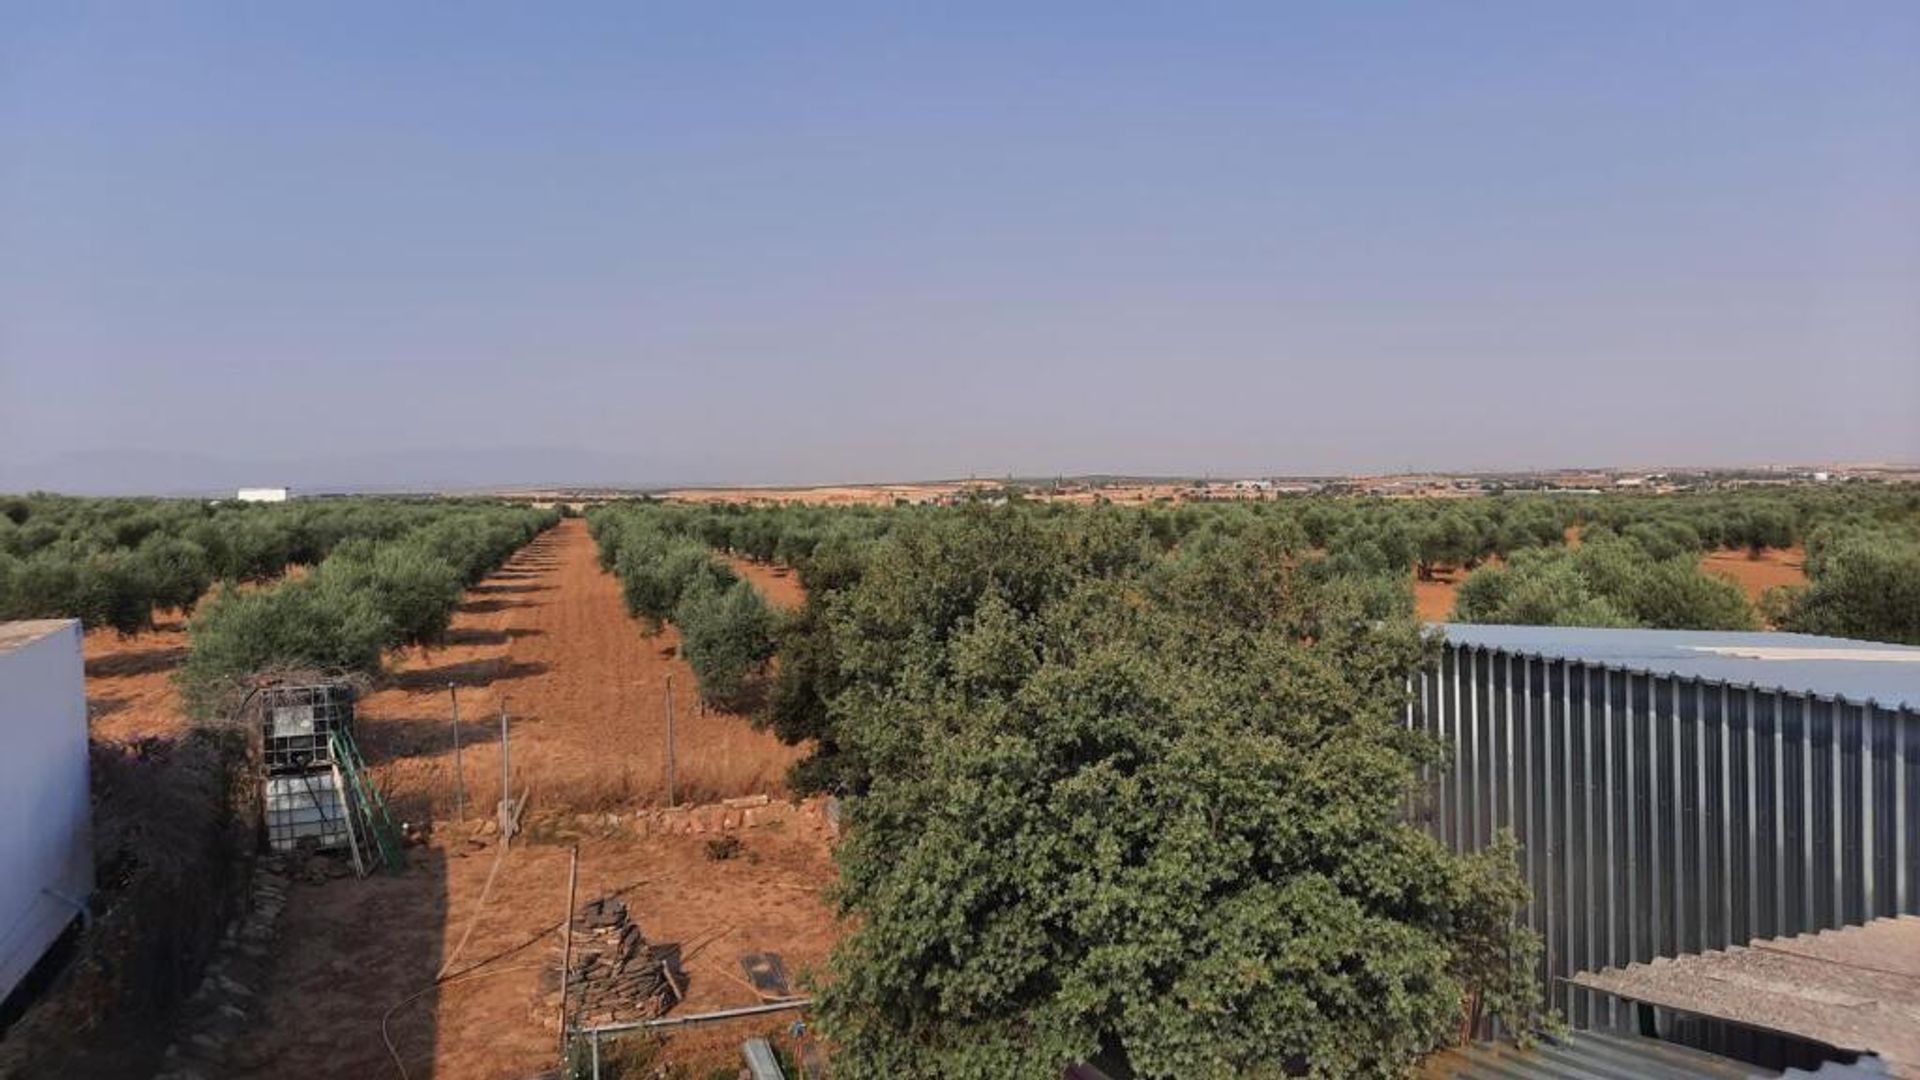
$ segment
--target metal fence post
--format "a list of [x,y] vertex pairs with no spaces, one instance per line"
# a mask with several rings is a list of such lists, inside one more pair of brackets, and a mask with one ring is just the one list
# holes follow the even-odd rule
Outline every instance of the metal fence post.
[[452,714],[452,744],[454,764],[454,796],[456,815],[456,821],[464,822],[464,773],[462,761],[460,734],[460,721],[456,685],[449,681],[448,685]]

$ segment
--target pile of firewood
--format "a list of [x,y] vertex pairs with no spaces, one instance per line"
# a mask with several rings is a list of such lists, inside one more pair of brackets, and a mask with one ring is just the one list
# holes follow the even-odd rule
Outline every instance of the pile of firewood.
[[[565,982],[569,1023],[577,1028],[654,1018],[679,999],[683,988],[667,954],[652,948],[628,913],[625,902],[605,896],[582,905],[571,922],[571,970]],[[558,1024],[564,946],[556,943],[541,977],[535,1012],[550,1028]]]

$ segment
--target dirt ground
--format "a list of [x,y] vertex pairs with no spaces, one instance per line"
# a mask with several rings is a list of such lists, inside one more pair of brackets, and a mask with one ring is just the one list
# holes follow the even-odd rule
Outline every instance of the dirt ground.
[[469,800],[497,800],[500,783],[499,714],[503,701],[509,715],[509,751],[516,793],[530,788],[532,804],[547,809],[599,810],[665,800],[667,681],[672,677],[677,800],[699,802],[758,793],[781,795],[785,771],[801,754],[737,716],[706,709],[698,703],[694,673],[677,654],[678,634],[671,626],[648,638],[624,609],[617,580],[598,567],[594,545],[582,520],[568,519],[530,545],[491,578],[474,588],[456,615],[446,646],[408,650],[389,661],[394,674],[357,706],[360,739],[380,783],[408,816],[453,816],[452,696],[458,694],[462,766]]
[[1423,622],[1443,622],[1450,617],[1459,583],[1465,578],[1465,572],[1447,568],[1437,568],[1431,580],[1422,580],[1416,574],[1413,583],[1415,597],[1416,617]]
[[[742,953],[775,950],[795,978],[825,962],[836,926],[820,892],[831,877],[827,837],[819,814],[775,804],[783,817],[740,831],[742,853],[719,863],[706,858],[706,834],[641,835],[629,814],[616,825],[557,819],[539,822],[509,848],[483,907],[481,901],[498,846],[446,824],[428,845],[414,850],[404,873],[295,885],[280,927],[278,969],[254,1040],[238,1050],[235,1077],[400,1077],[386,1040],[390,1038],[408,1077],[491,1080],[527,1077],[553,1065],[557,1043],[552,1017],[535,1009],[540,965],[552,958],[566,901],[569,846],[580,845],[579,900],[621,894],[650,943],[680,946],[688,996],[674,1011],[685,1014],[757,1003],[738,968]],[[671,1039],[668,1060],[702,1069],[738,1064],[738,1040],[763,1030],[783,1030],[790,1017],[726,1024]],[[432,990],[434,977],[451,959],[451,979]]]
[[84,634],[83,651],[90,734],[93,738],[114,741],[180,734],[186,726],[171,676],[187,655],[185,619],[178,611],[156,612],[154,630],[125,638],[110,628],[97,628]]
[[797,574],[790,568],[782,565],[762,563],[739,557],[729,557],[728,562],[740,576],[752,582],[774,606],[790,610],[798,608],[804,604],[804,593]]
[[1752,559],[1744,549],[1728,549],[1710,553],[1702,558],[1702,569],[1731,578],[1745,589],[1750,599],[1756,602],[1768,588],[1804,585],[1807,581],[1804,567],[1805,555],[1803,548],[1797,547],[1782,549],[1768,549],[1759,560]]

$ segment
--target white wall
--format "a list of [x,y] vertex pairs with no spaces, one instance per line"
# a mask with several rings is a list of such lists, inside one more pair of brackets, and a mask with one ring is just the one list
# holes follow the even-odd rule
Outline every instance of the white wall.
[[[47,621],[36,625],[0,624],[0,997],[10,992],[78,912],[72,904],[51,894],[82,899],[93,890],[87,725],[80,625],[74,620]],[[46,631],[10,647],[6,642],[29,629]]]
[[289,499],[289,489],[284,488],[246,488],[238,489],[236,496],[237,501],[248,502],[283,502]]

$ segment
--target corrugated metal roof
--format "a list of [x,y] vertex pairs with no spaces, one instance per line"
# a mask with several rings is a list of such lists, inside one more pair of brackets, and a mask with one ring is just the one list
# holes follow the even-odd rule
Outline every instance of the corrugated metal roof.
[[1813,934],[1755,941],[1750,945],[1575,975],[1575,984],[1641,1002],[1782,1033],[1848,1051],[1875,1054],[1883,1058],[1894,1075],[1920,1075],[1920,916],[1901,916]]
[[1871,1080],[1891,1076],[1877,1058],[1863,1057],[1854,1063],[1829,1062],[1812,1071],[1793,1069],[1783,1073],[1664,1041],[1628,1036],[1580,1032],[1522,1049],[1508,1043],[1482,1043],[1450,1049],[1428,1057],[1415,1072],[1421,1080],[1757,1080],[1778,1077],[1782,1080]]
[[1790,633],[1624,629],[1437,623],[1451,643],[1683,677],[1693,677],[1920,711],[1920,647]]
[[1649,1080],[1737,1080],[1778,1076],[1776,1072],[1672,1043],[1642,1038],[1581,1032],[1556,1040],[1543,1040],[1525,1050],[1507,1043],[1484,1043],[1451,1049],[1426,1059],[1419,1071],[1424,1080],[1620,1080],[1634,1077]]
[[1811,1071],[1795,1068],[1781,1074],[1782,1080],[1883,1080],[1894,1076],[1877,1057],[1864,1056],[1854,1063],[1828,1062]]

